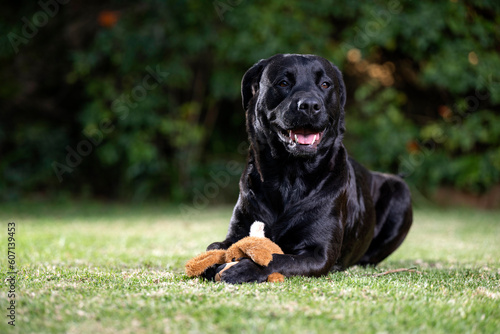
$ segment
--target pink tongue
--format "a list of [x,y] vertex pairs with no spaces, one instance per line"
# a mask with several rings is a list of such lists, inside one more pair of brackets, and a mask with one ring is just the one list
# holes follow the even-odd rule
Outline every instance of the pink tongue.
[[[312,144],[314,140],[318,141],[318,134],[296,134],[298,143],[304,145],[308,145]],[[314,139],[315,137],[316,135],[316,139]]]

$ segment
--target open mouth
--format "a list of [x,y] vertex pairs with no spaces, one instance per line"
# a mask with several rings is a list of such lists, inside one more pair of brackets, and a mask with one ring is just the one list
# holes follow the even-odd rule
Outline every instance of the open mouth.
[[302,128],[298,128],[296,129],[284,130],[278,133],[282,140],[290,145],[294,146],[298,144],[299,145],[303,146],[316,147],[320,142],[322,138],[323,131],[319,132],[315,130],[308,129]]

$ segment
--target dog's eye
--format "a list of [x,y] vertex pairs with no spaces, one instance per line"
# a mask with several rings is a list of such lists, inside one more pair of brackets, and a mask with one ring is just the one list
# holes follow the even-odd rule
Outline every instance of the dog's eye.
[[282,80],[278,85],[281,87],[285,87],[289,86],[289,84],[286,80]]
[[323,82],[321,85],[322,88],[325,89],[329,88],[330,86],[331,85],[327,82]]

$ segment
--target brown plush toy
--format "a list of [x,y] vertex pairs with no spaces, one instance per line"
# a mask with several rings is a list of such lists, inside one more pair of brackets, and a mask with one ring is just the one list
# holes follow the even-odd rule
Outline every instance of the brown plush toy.
[[[215,275],[215,280],[220,281],[224,271],[237,263],[237,259],[248,257],[256,263],[262,266],[267,266],[272,259],[272,254],[284,254],[280,247],[269,239],[264,237],[264,223],[256,221],[252,225],[250,231],[250,236],[242,239],[231,246],[226,250],[211,250],[201,254],[190,260],[185,264],[186,274],[190,277],[200,276],[210,267],[217,264],[221,265],[226,264],[224,268]],[[284,276],[279,273],[273,273],[267,277],[267,282],[284,282]]]

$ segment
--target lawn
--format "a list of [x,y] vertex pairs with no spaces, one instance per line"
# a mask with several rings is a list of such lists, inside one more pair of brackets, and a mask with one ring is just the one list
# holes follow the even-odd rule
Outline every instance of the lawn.
[[[416,207],[412,230],[400,249],[375,269],[354,268],[319,278],[291,278],[280,284],[247,284],[235,286],[187,278],[183,273],[183,264],[191,257],[203,251],[210,242],[223,240],[231,212],[230,207],[207,209],[194,216],[185,217],[177,208],[159,204],[132,205],[97,203],[53,203],[0,204],[2,272],[0,333],[307,333],[414,333],[498,333],[500,329],[500,212]],[[9,221],[16,223],[15,246],[17,273],[15,291],[16,313],[15,328],[7,324],[8,291],[7,230]],[[413,267],[419,272],[402,272],[378,276],[374,274],[394,269]]]

